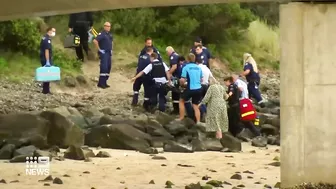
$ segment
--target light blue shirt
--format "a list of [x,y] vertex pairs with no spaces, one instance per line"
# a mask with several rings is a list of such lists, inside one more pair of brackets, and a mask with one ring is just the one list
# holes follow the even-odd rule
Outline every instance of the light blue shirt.
[[188,63],[183,67],[181,76],[182,78],[186,78],[188,83],[188,89],[191,90],[196,90],[201,89],[201,80],[203,76],[202,70],[197,64],[193,63]]

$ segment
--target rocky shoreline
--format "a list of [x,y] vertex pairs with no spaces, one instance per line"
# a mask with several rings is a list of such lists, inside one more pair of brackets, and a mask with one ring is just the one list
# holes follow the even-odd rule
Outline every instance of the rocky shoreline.
[[[146,114],[139,108],[134,108],[129,105],[129,94],[114,94],[95,91],[74,94],[64,93],[49,95],[40,94],[40,86],[32,81],[21,84],[14,84],[4,81],[0,81],[0,90],[1,94],[0,101],[1,105],[0,110],[0,159],[5,159],[12,163],[25,162],[27,156],[48,156],[54,161],[68,159],[90,161],[94,157],[109,157],[109,154],[103,151],[95,154],[90,147],[132,150],[147,154],[152,154],[154,158],[161,158],[157,154],[163,152],[191,153],[202,151],[222,151],[224,148],[231,152],[242,152],[242,143],[247,142],[256,147],[265,148],[269,145],[280,145],[280,120],[279,83],[277,78],[269,77],[263,77],[263,83],[260,87],[264,95],[269,101],[266,108],[256,107],[259,113],[261,130],[263,137],[253,139],[253,135],[247,132],[239,139],[225,133],[221,141],[208,137],[204,127],[196,126],[194,122],[187,118],[181,123],[175,121],[175,117],[164,113]],[[274,166],[281,166],[278,159],[269,165]],[[200,184],[193,184],[188,187],[194,189],[200,188]],[[60,148],[67,149],[61,153]]]

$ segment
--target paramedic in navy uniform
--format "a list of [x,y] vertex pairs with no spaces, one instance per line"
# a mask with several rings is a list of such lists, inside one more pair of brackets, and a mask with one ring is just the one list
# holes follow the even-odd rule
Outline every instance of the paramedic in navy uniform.
[[158,54],[158,60],[162,62],[162,58],[160,54],[160,53],[157,48],[153,46],[153,42],[151,38],[149,37],[148,36],[145,40],[145,46],[141,51],[139,55],[139,57],[146,54],[146,51],[147,47],[151,47],[153,48],[153,52],[157,54]]
[[[204,53],[206,58],[207,58],[208,62],[208,68],[210,68],[210,59],[212,59],[211,53],[209,51],[204,45],[203,47],[202,41],[200,37],[197,37],[194,42],[194,45],[190,50],[191,53],[195,54],[196,57],[197,55],[197,54],[196,50],[197,46],[201,45],[203,53]],[[197,56],[196,58],[198,58]]]
[[[47,31],[46,35],[43,36],[40,45],[40,57],[41,65],[44,66],[48,67],[52,65],[52,44],[51,37],[54,37],[56,33],[56,32],[55,28],[50,27],[46,29],[48,30]],[[50,94],[50,82],[43,82],[43,88],[42,93],[45,94]]]
[[108,78],[109,80],[109,75],[111,71],[112,61],[113,38],[113,37],[111,33],[109,33],[112,25],[108,22],[105,22],[104,26],[104,30],[100,33],[98,35],[93,41],[97,48],[98,48],[98,52],[100,59],[100,73],[99,80],[97,86],[100,88],[104,89],[110,87],[107,83]]
[[[181,73],[180,74],[181,70],[179,64],[179,56],[175,51],[173,47],[169,46],[166,49],[167,54],[169,57],[170,65],[170,69],[169,71],[171,75],[175,78],[179,78]],[[173,110],[172,114],[179,114],[179,104],[180,94],[176,91],[172,91],[171,96],[172,94]]]
[[195,50],[196,52],[195,57],[196,55],[196,60],[200,60],[202,64],[207,66],[210,70],[209,59],[207,55],[202,47],[202,45],[197,45],[199,46],[196,46]]

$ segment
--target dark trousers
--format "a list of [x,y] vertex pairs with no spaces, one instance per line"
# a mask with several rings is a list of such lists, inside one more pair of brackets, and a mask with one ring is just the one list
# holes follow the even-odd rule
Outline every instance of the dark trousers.
[[[42,85],[42,92],[43,94],[47,94],[50,93],[50,82],[43,82]],[[41,60],[41,65],[44,66],[46,65],[46,60]],[[49,63],[52,64],[52,62]]]
[[146,110],[148,110],[150,103],[150,93],[151,88],[150,88],[152,83],[150,82],[152,82],[148,76],[143,76],[141,77],[136,79],[134,83],[133,84],[133,92],[134,92],[132,101],[132,105],[136,105],[138,104],[139,92],[142,84],[144,88],[144,101],[143,105]]
[[[185,102],[185,110],[187,117],[195,121],[196,123],[196,119],[193,107],[191,102],[189,101],[187,102]],[[203,118],[205,112],[200,108],[201,118],[202,120],[202,116]]]
[[241,132],[244,128],[242,127],[240,123],[242,123],[243,124],[245,128],[249,129],[255,136],[259,136],[260,135],[260,131],[256,128],[252,122],[253,121],[241,121],[240,116],[240,110],[239,105],[235,105],[237,106],[230,106],[228,110],[229,126],[229,130],[232,135],[235,136]]
[[262,101],[261,93],[260,93],[259,89],[259,85],[260,81],[255,81],[253,82],[248,82],[248,89],[250,99],[251,97],[255,98],[255,99],[258,103]]
[[240,109],[238,104],[234,106],[230,106],[228,109],[229,128],[229,132],[234,136],[235,136],[240,133],[243,129],[243,127],[239,124],[240,122]]
[[[209,85],[202,85],[202,100],[206,94],[209,87]],[[206,105],[203,104],[200,106],[200,110],[202,114],[205,113],[206,113],[207,109],[206,110]]]
[[180,93],[177,91],[172,91],[171,95],[172,94],[173,111],[174,114],[179,114],[179,105]]
[[166,96],[167,94],[166,85],[161,83],[155,83],[151,88],[151,99],[150,97],[151,106],[155,107],[159,102],[159,109],[161,112],[165,112],[166,108]]
[[109,75],[111,71],[112,61],[112,57],[110,53],[107,53],[103,54],[99,53],[100,57],[100,74],[98,84],[98,86],[104,87],[107,86],[107,80],[109,79]]
[[80,44],[79,46],[75,48],[77,57],[79,61],[84,61],[84,56],[83,49],[88,57],[89,46],[88,45],[88,36],[89,38],[88,31],[88,26],[75,26],[73,30],[74,34],[78,35],[80,38]]

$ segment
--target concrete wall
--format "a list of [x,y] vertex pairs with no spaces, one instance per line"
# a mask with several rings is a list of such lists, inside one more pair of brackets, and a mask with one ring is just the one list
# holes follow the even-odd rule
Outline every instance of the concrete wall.
[[322,4],[290,3],[285,5],[281,5],[280,12],[281,58],[281,143],[281,183],[282,187],[289,187],[304,182],[324,182],[336,184],[336,69],[336,4]]
[[[33,16],[44,16],[64,14],[87,11],[110,10],[114,9],[131,8],[148,7],[171,6],[187,5],[208,4],[220,3],[243,2],[265,2],[269,1],[284,2],[290,0],[55,0],[51,1],[39,0],[10,0],[8,1],[2,0],[6,2],[1,4],[0,9],[0,21]],[[304,1],[312,1],[310,0],[301,0]]]

